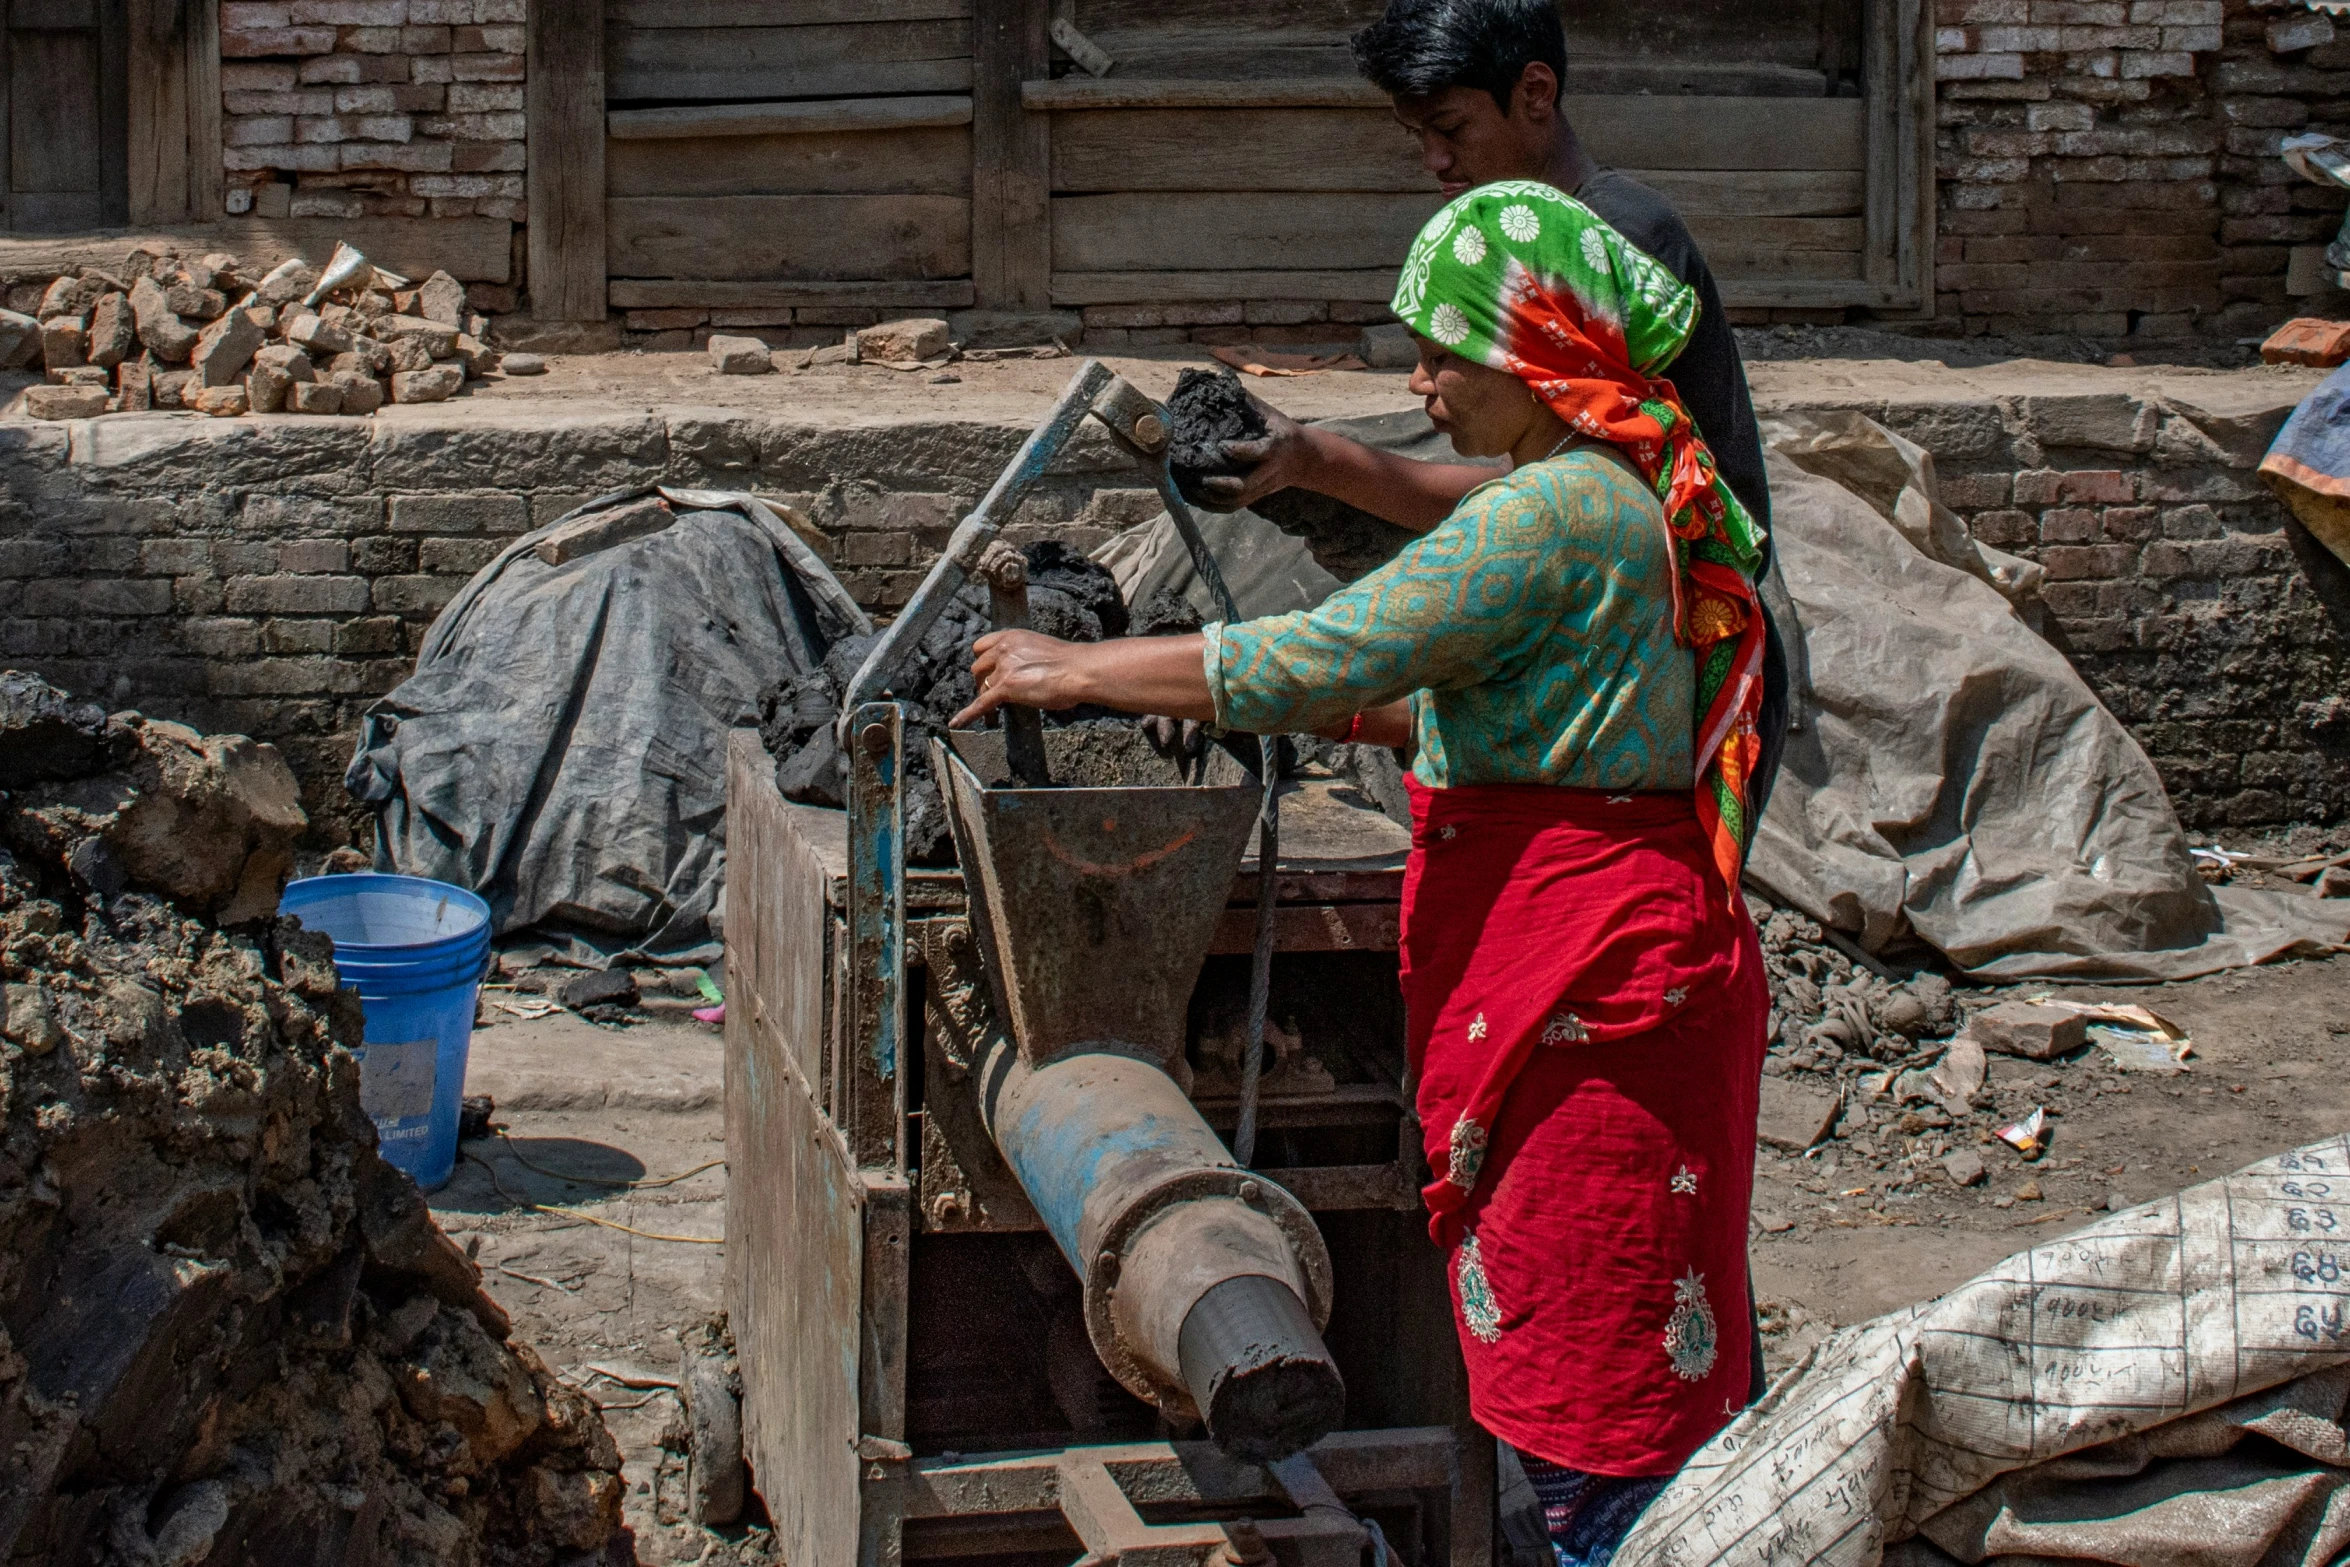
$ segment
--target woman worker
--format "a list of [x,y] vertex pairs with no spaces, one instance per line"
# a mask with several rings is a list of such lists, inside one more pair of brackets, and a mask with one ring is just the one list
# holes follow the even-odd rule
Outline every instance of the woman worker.
[[1304,730],[1412,749],[1413,846],[1404,888],[1403,962],[1410,1062],[1434,1180],[1424,1193],[1434,1239],[1446,1251],[1475,1416],[1524,1455],[1564,1565],[1602,1562],[1666,1479],[1746,1401],[1749,1374],[1745,1250],[1767,988],[1758,944],[1738,891],[1760,693],[1761,623],[1750,581],[1759,539],[1668,383],[1646,373],[1672,360],[1695,324],[1696,295],[1574,200],[1546,185],[1514,181],[1471,190],[1433,218],[1412,249],[1393,303],[1422,350],[1411,384],[1460,453],[1512,462],[1390,563],[1310,611],[1204,629],[1200,636],[1070,645],[1028,632],[1000,632],[978,643],[979,697],[958,725],[1010,702],[1055,710],[1086,702],[1262,733]]

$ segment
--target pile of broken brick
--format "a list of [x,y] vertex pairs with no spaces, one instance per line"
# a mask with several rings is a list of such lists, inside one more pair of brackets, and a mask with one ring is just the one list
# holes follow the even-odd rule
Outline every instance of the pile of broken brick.
[[[26,390],[23,411],[38,419],[74,419],[157,409],[185,409],[221,418],[269,412],[367,416],[388,402],[423,403],[445,400],[470,380],[500,367],[500,355],[486,344],[487,319],[468,310],[464,286],[442,271],[414,287],[343,247],[322,273],[302,259],[288,260],[256,278],[233,256],[217,252],[190,260],[143,249],[131,253],[117,273],[88,268],[50,284],[36,318],[0,310],[0,370],[40,364],[47,382]],[[514,355],[503,367],[511,374],[537,368]]]
[[[832,365],[875,364],[903,372],[941,372],[964,355],[950,339],[949,323],[935,318],[907,318],[865,327],[845,333],[842,343],[817,347],[771,349],[761,338],[713,333],[706,344],[714,372],[728,375],[784,373]],[[971,358],[1006,357],[1000,352],[980,351]],[[1010,357],[1032,357],[1038,350],[1018,350]],[[950,382],[960,378],[949,374],[936,377]]]

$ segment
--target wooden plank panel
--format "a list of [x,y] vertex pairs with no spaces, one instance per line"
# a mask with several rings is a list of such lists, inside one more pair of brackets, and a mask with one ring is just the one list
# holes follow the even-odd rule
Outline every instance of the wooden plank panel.
[[[1859,99],[1687,96],[1610,96],[1569,94],[1562,104],[1595,157],[1605,164],[1642,169],[1858,170],[1865,167],[1866,104]],[[1148,79],[1113,76],[1099,80],[1077,77],[1025,84],[1024,100],[1033,108],[1073,111],[1209,108],[1239,112],[1316,107],[1386,111],[1389,100],[1375,88],[1357,78],[1315,77],[1278,81]]]
[[95,29],[100,25],[96,0],[12,0],[7,7],[7,25],[16,30],[68,30]]
[[879,130],[969,125],[972,119],[971,99],[962,95],[925,95],[899,98],[868,98],[702,105],[614,111],[607,115],[608,133],[616,139],[704,138],[723,136],[828,135]]
[[1773,171],[1629,170],[1630,175],[1662,193],[1691,222],[1700,216],[1841,217],[1862,215],[1866,199],[1866,176],[1859,170]]
[[128,153],[128,129],[130,92],[128,27],[133,0],[98,0],[99,30],[97,35],[100,222],[117,226],[129,222]]
[[461,281],[506,282],[512,278],[511,238],[513,225],[506,219],[466,218],[247,219],[196,225],[113,229],[55,237],[21,236],[0,239],[0,276],[53,276],[87,266],[116,269],[128,251],[148,242],[192,255],[219,249],[238,255],[249,266],[268,266],[296,257],[323,264],[341,238],[393,270],[420,277],[442,267]]
[[613,199],[607,203],[609,269],[613,276],[701,278],[717,280],[791,279],[797,281],[935,279],[963,276],[970,268],[970,201],[959,197],[817,195]]
[[1787,250],[1719,244],[1707,247],[1708,259],[1727,293],[1729,281],[1756,285],[1789,280],[1814,281],[1866,281],[1862,253],[1857,245],[1845,250]]
[[[215,221],[224,215],[225,185],[222,120],[221,49],[218,0],[188,0],[182,13],[188,22],[186,42],[189,155],[189,201],[191,217],[200,222]],[[510,245],[504,258],[496,261],[497,277],[478,277],[447,268],[463,281],[504,281],[512,272]],[[498,223],[510,232],[510,224]]]
[[1031,109],[1202,108],[1348,107],[1385,110],[1391,106],[1388,96],[1366,80],[1348,74],[1268,80],[1160,78],[1114,75],[1101,79],[1075,74],[1055,80],[1033,77],[1022,84],[1022,102]]
[[1056,197],[1052,202],[1053,258],[1056,271],[1209,270],[1280,263],[1301,270],[1340,270],[1399,265],[1413,238],[1442,201],[1439,196],[1356,193],[1235,194],[1163,193]]
[[976,27],[974,68],[974,134],[971,185],[975,222],[971,257],[975,294],[982,309],[1033,313],[1048,306],[1051,267],[1051,120],[1022,108],[1021,83],[1050,69],[1050,0],[997,0]]
[[533,314],[541,321],[603,322],[607,313],[605,258],[605,65],[599,0],[532,0],[525,97],[530,166],[527,187],[529,283]]
[[100,151],[97,40],[95,32],[14,31],[11,42],[10,186],[19,193],[98,193]]
[[1725,268],[1720,256],[1750,253],[1776,253],[1781,251],[1859,253],[1864,245],[1865,222],[1860,218],[1761,217],[1688,213],[1686,223],[1717,272]]
[[196,215],[191,208],[186,15],[178,0],[132,0],[129,30],[129,75],[141,85],[128,99],[128,221],[142,224],[192,221]]
[[972,24],[964,19],[767,28],[613,29],[611,36],[611,95],[614,100],[667,99],[714,101],[767,98],[962,91],[971,87]]
[[608,193],[614,197],[848,193],[962,195],[970,188],[971,134],[966,127],[829,136],[796,135],[612,142],[607,151]]
[[1418,144],[1384,111],[1318,108],[1238,109],[1126,109],[1070,111],[1053,117],[1053,189],[1058,193],[1164,190],[1233,190],[1437,192],[1439,182],[1422,167]]
[[608,0],[605,13],[608,23],[620,27],[654,29],[785,26],[815,24],[958,19],[972,16],[972,0]]
[[820,1113],[785,1035],[809,1026],[807,998],[796,989],[813,976],[822,991],[826,878],[793,832],[756,734],[736,730],[728,740],[728,839],[732,896],[726,937],[733,998],[725,1028],[727,1147],[732,1171],[726,1220],[726,1293],[731,1325],[744,1369],[744,1442],[770,1513],[795,1562],[855,1567],[857,1531],[854,1508],[841,1503],[855,1492],[864,1258],[861,1182],[846,1167],[845,1152]]
[[1753,97],[1591,97],[1571,95],[1563,101],[1589,151],[1604,164],[1652,169],[1771,170],[1864,169],[1866,105],[1862,100]]
[[1392,266],[1345,271],[1279,270],[1208,271],[1055,272],[1052,279],[1052,304],[1064,307],[1104,304],[1276,299],[1387,303],[1394,293],[1396,269]]
[[[967,279],[926,282],[853,281],[830,283],[756,282],[685,279],[614,279],[610,285],[611,306],[623,309],[683,308],[746,309],[808,307],[869,308],[888,310],[969,308],[974,302],[973,286]],[[917,877],[909,890],[910,898],[918,899],[924,883]]]

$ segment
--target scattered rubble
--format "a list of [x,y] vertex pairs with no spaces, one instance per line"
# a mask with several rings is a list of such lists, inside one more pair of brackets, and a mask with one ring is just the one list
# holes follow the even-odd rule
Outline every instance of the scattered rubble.
[[[1225,454],[1226,444],[1261,439],[1270,431],[1263,412],[1228,368],[1218,373],[1185,368],[1167,404],[1174,427],[1169,463],[1180,490],[1193,504],[1206,504],[1203,480],[1245,473],[1248,465],[1232,463]],[[1249,508],[1287,534],[1304,539],[1315,562],[1343,582],[1355,581],[1389,561],[1415,534],[1331,497],[1291,488],[1259,499]]]
[[302,824],[285,762],[269,747],[82,705],[24,675],[0,676],[0,945],[7,1039],[0,1053],[0,1326],[0,1555],[15,1561],[148,1563],[433,1561],[499,1567],[626,1560],[617,1451],[594,1407],[518,1344],[467,1255],[439,1232],[413,1184],[381,1160],[359,1097],[359,1002],[337,985],[329,941],[272,917],[287,846]]
[[31,418],[62,419],[177,407],[218,417],[277,412],[365,417],[388,402],[441,402],[500,363],[487,343],[488,319],[469,309],[464,285],[440,271],[415,287],[341,246],[325,273],[296,258],[257,274],[232,255],[216,252],[192,259],[143,248],[130,253],[117,273],[90,268],[53,282],[40,301],[38,318],[0,311],[0,369],[40,365],[49,384],[28,388],[22,405]]

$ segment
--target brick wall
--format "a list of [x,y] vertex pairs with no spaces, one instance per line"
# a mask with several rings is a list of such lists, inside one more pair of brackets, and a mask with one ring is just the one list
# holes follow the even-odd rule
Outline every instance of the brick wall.
[[[752,417],[557,416],[487,425],[458,415],[444,422],[98,421],[86,426],[0,423],[0,663],[29,669],[98,701],[271,740],[288,752],[310,810],[329,838],[350,834],[360,819],[339,784],[365,705],[406,677],[431,619],[504,544],[598,493],[649,482],[754,491],[793,508],[858,601],[879,612],[902,606],[937,549],[1020,444],[1025,428],[948,423],[820,430]],[[1022,507],[1012,537],[1056,536],[1088,549],[1159,508],[1124,456],[1091,432]],[[887,474],[886,482],[840,481],[836,474]]]
[[2297,545],[2285,510],[2254,473],[2292,403],[2289,395],[2211,408],[2126,394],[1860,405],[1865,412],[1935,452],[1943,499],[1963,516],[1979,540],[2044,565],[2050,636],[2151,754],[2188,825],[2211,830],[2350,818],[2350,718],[2336,694],[2350,689],[2350,595],[2329,609],[2312,578],[2350,584],[2350,574],[2303,533]]
[[2066,333],[2153,341],[2262,335],[2297,308],[2286,287],[2294,246],[2322,245],[2339,225],[2345,195],[2300,182],[2275,156],[2281,138],[2306,129],[2350,133],[2350,41],[2331,42],[2332,24],[2293,4],[2256,9],[2249,0],[1938,0],[1938,331],[1973,333]]
[[[939,546],[1027,433],[1010,425],[937,421],[820,428],[752,415],[687,414],[488,420],[460,411],[394,423],[252,420],[0,425],[0,659],[116,705],[262,736],[288,749],[312,810],[341,832],[357,822],[338,783],[362,709],[405,677],[430,619],[503,543],[597,493],[647,481],[754,490],[797,510],[858,600],[881,612],[901,606]],[[2316,600],[2284,530],[2284,513],[2251,472],[2293,399],[2287,391],[2219,411],[2124,394],[1854,404],[1937,453],[1946,496],[1983,539],[2046,564],[2053,635],[2154,756],[2189,822],[2209,827],[2350,819],[2350,640]],[[1087,549],[1159,509],[1124,457],[1091,432],[1024,507],[1014,537],[1056,536]]]
[[524,217],[525,124],[523,95],[526,0],[222,0],[223,141],[231,210],[274,216]]

